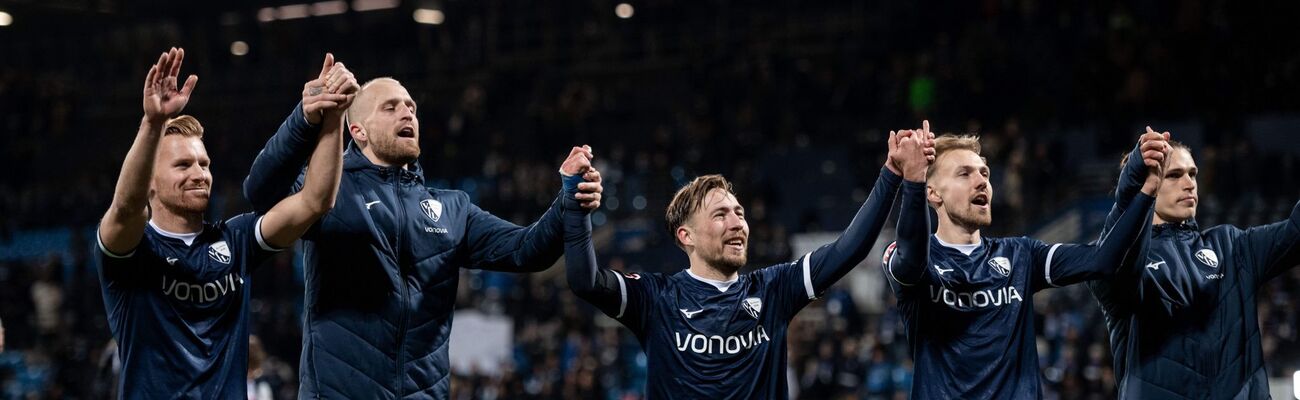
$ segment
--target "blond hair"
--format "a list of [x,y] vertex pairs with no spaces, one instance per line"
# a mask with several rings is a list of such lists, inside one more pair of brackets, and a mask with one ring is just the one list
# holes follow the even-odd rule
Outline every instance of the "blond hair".
[[674,237],[674,241],[679,247],[683,247],[682,243],[676,238],[676,230],[686,224],[692,214],[702,206],[708,193],[714,189],[723,189],[728,193],[734,195],[733,185],[720,174],[711,174],[697,177],[676,192],[666,210],[666,219],[667,227]]
[[188,115],[181,115],[165,121],[164,135],[179,135],[185,137],[193,137],[203,139],[204,129],[197,119]]
[[[959,135],[949,134],[945,134],[936,138],[934,143],[935,151],[935,161],[939,160],[945,153],[956,150],[969,150],[980,156],[981,148],[979,140],[979,136],[967,134]],[[929,180],[938,169],[932,167],[927,169],[926,179]]]

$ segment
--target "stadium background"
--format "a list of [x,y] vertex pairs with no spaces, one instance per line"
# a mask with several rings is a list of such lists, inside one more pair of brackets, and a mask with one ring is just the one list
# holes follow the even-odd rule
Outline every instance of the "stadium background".
[[[995,223],[985,234],[1082,241],[1095,237],[1115,180],[1117,162],[1147,123],[1193,146],[1200,169],[1200,224],[1252,225],[1283,219],[1299,196],[1300,38],[1293,26],[1300,2],[1132,1],[648,1],[361,0],[294,3],[286,0],[202,2],[100,0],[0,1],[0,314],[7,338],[0,360],[0,398],[105,398],[113,388],[113,357],[93,256],[93,226],[109,204],[115,178],[141,116],[139,87],[150,62],[171,45],[188,50],[183,72],[201,76],[186,112],[203,121],[215,179],[210,218],[222,218],[250,209],[239,189],[252,158],[299,98],[302,84],[316,74],[324,51],[331,51],[363,80],[390,75],[404,82],[421,106],[423,163],[431,186],[465,190],[485,209],[520,224],[540,215],[560,187],[554,171],[570,145],[592,144],[605,179],[605,203],[595,217],[597,250],[603,264],[629,271],[674,271],[686,266],[660,222],[668,198],[677,187],[697,174],[722,173],[734,180],[752,222],[751,268],[788,260],[844,227],[883,163],[885,133],[930,119],[938,131],[980,133],[993,170]],[[530,276],[464,270],[453,346],[455,399],[637,399],[645,382],[645,359],[632,335],[570,294],[559,266]],[[898,316],[872,256],[824,298],[804,310],[791,328],[789,378],[792,392],[800,399],[901,398],[914,378]],[[1087,291],[1077,286],[1036,296],[1042,381],[1047,398],[1111,398],[1114,384],[1101,314]],[[251,327],[267,354],[255,380],[279,399],[295,398],[302,298],[301,264],[289,251],[255,272]],[[1277,396],[1290,396],[1291,374],[1300,367],[1296,322],[1300,269],[1270,282],[1259,297],[1266,358]]]

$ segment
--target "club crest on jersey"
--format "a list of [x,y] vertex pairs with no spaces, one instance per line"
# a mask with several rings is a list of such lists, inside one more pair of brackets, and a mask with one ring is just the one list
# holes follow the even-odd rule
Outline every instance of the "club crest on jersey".
[[210,245],[208,253],[211,259],[224,264],[231,264],[231,254],[228,246],[225,241],[219,241]]
[[760,298],[754,297],[750,297],[745,299],[742,303],[742,307],[752,318],[758,319],[761,312],[762,306],[762,302]]
[[996,257],[989,260],[988,264],[993,270],[999,274],[1004,277],[1009,276],[1011,265],[1009,261],[1006,257]]
[[436,200],[431,199],[427,199],[420,202],[423,213],[434,222],[438,222],[441,216],[443,209],[442,203]]
[[1201,249],[1195,253],[1195,257],[1202,263],[1212,268],[1217,268],[1219,263],[1216,253],[1210,249]]

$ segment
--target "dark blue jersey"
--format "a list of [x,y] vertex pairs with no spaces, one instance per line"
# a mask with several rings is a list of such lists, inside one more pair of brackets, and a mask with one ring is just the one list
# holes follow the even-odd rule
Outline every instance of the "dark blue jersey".
[[811,301],[813,293],[803,285],[806,270],[800,261],[763,268],[743,275],[724,292],[711,284],[699,280],[684,271],[669,275],[655,274],[628,274],[621,276],[627,299],[614,316],[637,335],[648,356],[647,398],[768,399],[786,397],[786,335],[788,323],[799,310]]
[[[1118,386],[1118,397],[1124,399],[1266,399],[1270,396],[1264,363],[1256,304],[1258,289],[1268,280],[1300,263],[1300,203],[1296,204],[1289,219],[1271,224],[1243,229],[1224,225],[1201,231],[1193,221],[1155,226],[1151,240],[1138,265],[1121,271],[1114,278],[1091,283],[1090,288],[1101,305],[1108,326]],[[1137,189],[1144,170],[1127,167],[1121,177],[1117,198]],[[1134,158],[1141,155],[1130,155],[1129,166],[1134,165]],[[1106,229],[1116,220],[1113,212]]]
[[900,209],[899,240],[886,249],[881,266],[896,296],[914,362],[915,376],[910,396],[915,399],[1036,399],[1040,397],[1032,295],[1040,290],[1108,276],[1132,249],[1140,248],[1146,236],[1143,229],[1154,198],[1144,195],[1129,207],[1117,230],[1099,245],[1049,244],[1030,238],[985,238],[967,254],[928,235],[923,191],[905,191]]
[[100,276],[108,319],[122,361],[118,392],[125,398],[164,398],[225,399],[246,397],[248,342],[248,312],[250,270],[272,254],[271,248],[260,241],[257,232],[258,216],[243,214],[225,221],[206,225],[190,244],[172,234],[161,232],[150,224],[137,248],[127,255],[112,255],[100,244],[101,271]]
[[[837,240],[791,262],[772,266],[741,275],[723,289],[692,276],[687,270],[672,274],[629,274],[598,268],[590,239],[590,218],[584,213],[565,212],[566,270],[571,290],[629,328],[639,339],[648,357],[647,399],[786,399],[787,327],[794,315],[865,258],[883,225],[902,179],[884,168],[865,204]],[[574,195],[579,177],[565,178],[566,198]],[[924,183],[904,182],[902,186],[924,191]]]

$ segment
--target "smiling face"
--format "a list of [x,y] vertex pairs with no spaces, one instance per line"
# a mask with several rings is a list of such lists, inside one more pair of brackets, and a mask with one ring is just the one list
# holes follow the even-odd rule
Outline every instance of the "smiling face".
[[205,213],[208,205],[212,182],[212,176],[210,172],[210,161],[200,138],[178,135],[166,135],[160,140],[151,186],[151,190],[158,205],[167,210],[179,214]]
[[1180,147],[1176,146],[1164,166],[1162,181],[1157,193],[1154,223],[1180,223],[1191,219],[1195,217],[1199,200],[1197,178],[1198,170],[1189,149],[1184,146]]
[[936,146],[938,154],[927,179],[928,202],[935,208],[940,220],[940,224],[955,224],[972,231],[991,225],[992,220],[991,207],[993,199],[993,191],[990,180],[990,170],[985,161],[978,153],[978,147],[958,147],[947,149],[938,149],[943,141],[938,141]]
[[679,228],[679,236],[686,235],[684,242],[699,258],[721,271],[734,272],[743,267],[747,261],[747,246],[749,227],[745,218],[744,210],[734,195],[720,188],[709,191],[700,207],[691,216],[688,224]]
[[720,175],[706,175],[697,178],[680,189],[674,196],[666,212],[667,224],[678,246],[684,250],[692,260],[702,262],[725,274],[735,273],[746,264],[749,229],[744,210],[733,193],[731,184]]
[[379,165],[404,165],[416,160],[420,156],[419,137],[419,121],[416,115],[416,105],[409,93],[399,82],[390,78],[378,78],[365,84],[349,110],[349,117],[352,122],[349,128],[353,138],[371,161]]

